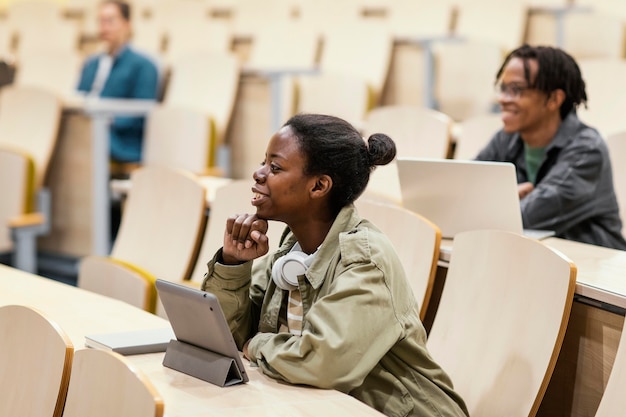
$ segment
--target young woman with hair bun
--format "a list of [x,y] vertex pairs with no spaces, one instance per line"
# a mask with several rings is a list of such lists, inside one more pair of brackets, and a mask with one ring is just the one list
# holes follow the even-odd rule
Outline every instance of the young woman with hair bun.
[[[431,357],[426,348],[426,334],[417,312],[416,301],[391,243],[372,223],[360,217],[353,204],[366,188],[372,170],[393,160],[396,153],[395,143],[385,134],[375,134],[364,140],[355,128],[343,120],[327,115],[301,114],[293,117],[270,139],[263,162],[253,175],[252,200],[257,213],[232,215],[227,221],[223,246],[210,262],[202,288],[218,296],[238,345],[246,357],[270,377],[292,383],[342,391],[390,416],[464,416],[468,414],[463,401],[454,391],[450,379]],[[254,260],[268,253],[267,220],[281,221],[287,225],[279,250],[252,265]]]

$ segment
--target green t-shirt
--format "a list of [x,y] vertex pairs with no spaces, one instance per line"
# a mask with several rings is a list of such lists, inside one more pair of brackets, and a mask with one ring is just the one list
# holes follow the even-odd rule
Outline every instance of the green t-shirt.
[[536,182],[537,173],[543,159],[545,152],[545,147],[539,147],[537,148],[531,147],[524,143],[524,152],[526,164],[527,176],[529,181],[534,185]]

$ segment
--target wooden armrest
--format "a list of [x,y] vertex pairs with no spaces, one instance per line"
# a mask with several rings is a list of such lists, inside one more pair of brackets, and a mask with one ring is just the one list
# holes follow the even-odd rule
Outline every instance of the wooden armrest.
[[35,226],[44,225],[45,223],[45,218],[43,214],[39,213],[30,213],[19,216],[11,218],[8,223],[9,228],[19,228]]

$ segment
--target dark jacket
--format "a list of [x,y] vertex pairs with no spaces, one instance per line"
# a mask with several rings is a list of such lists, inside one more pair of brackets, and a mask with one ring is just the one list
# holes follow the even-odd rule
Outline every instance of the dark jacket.
[[[115,58],[109,75],[100,94],[101,97],[128,99],[156,99],[158,88],[158,71],[156,65],[147,57],[126,46],[119,53]],[[121,162],[137,162],[141,160],[141,153],[143,137],[144,123],[144,117],[115,117],[110,126],[110,151],[111,159]],[[100,55],[94,55],[87,59],[82,69],[78,90],[85,92],[90,92],[97,72]]]
[[[524,228],[554,230],[558,237],[617,249],[626,250],[626,242],[621,233],[622,223],[620,219],[618,205],[613,185],[611,162],[606,144],[598,132],[582,123],[573,111],[562,122],[555,136],[546,148],[544,158],[538,170],[535,188],[531,193],[521,200],[521,206]],[[512,162],[516,167],[518,183],[528,182],[523,143],[519,133],[507,133],[500,129],[475,159],[487,161]]]

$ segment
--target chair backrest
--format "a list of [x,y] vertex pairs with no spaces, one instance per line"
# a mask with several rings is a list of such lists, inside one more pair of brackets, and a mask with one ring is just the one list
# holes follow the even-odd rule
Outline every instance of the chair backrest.
[[470,160],[475,159],[479,152],[483,149],[498,130],[502,128],[502,122],[500,114],[492,113],[489,114],[479,115],[468,118],[459,123],[457,126],[455,137],[455,144],[454,159],[466,159]]
[[35,188],[39,188],[43,185],[52,153],[56,143],[60,122],[62,105],[60,101],[55,94],[35,87],[6,86],[0,90],[0,146],[6,146],[24,150],[31,156],[35,164]]
[[493,88],[496,72],[503,60],[502,47],[494,43],[479,41],[465,41],[461,42],[447,42],[435,44],[434,53],[436,62],[435,75],[435,98],[438,105],[438,110],[450,116],[457,122],[473,116],[490,112],[495,102],[495,97]]
[[153,275],[127,262],[107,257],[102,257],[89,255],[82,258],[79,265],[77,281],[77,286],[83,289],[123,301],[138,308],[154,313],[156,308],[157,293],[155,285],[156,279]]
[[466,0],[461,2],[456,2],[457,8],[455,35],[465,39],[495,43],[505,50],[511,50],[522,44],[527,24],[528,8],[526,0],[511,0],[504,2],[496,0]]
[[8,225],[8,221],[12,218],[19,216],[28,212],[31,205],[31,200],[34,193],[34,165],[31,159],[25,153],[0,147],[0,194],[2,197],[0,200],[0,253],[10,251],[13,247],[13,243]]
[[[613,177],[614,188],[620,210],[620,217],[623,223],[626,222],[626,138],[626,131],[612,134],[606,137],[606,143],[610,154]],[[625,230],[623,226],[622,230]]]
[[48,25],[57,23],[62,20],[61,9],[58,3],[54,2],[38,0],[25,0],[21,1],[14,1],[10,3],[7,9],[7,24],[12,32],[19,32],[25,30],[30,30],[39,28],[43,25]]
[[576,268],[568,259],[539,242],[513,233],[493,230],[477,230],[457,234],[454,240],[451,258],[444,288],[428,340],[427,346],[433,357],[450,376],[458,393],[465,401],[470,414],[485,417],[518,416],[534,416],[538,409],[556,363],[566,329],[575,289]]
[[585,59],[578,62],[585,84],[587,95],[590,101],[586,108],[580,105],[578,112],[582,121],[597,129],[605,136],[626,130],[626,119],[624,119],[622,109],[626,107],[626,97],[623,93],[626,88],[626,59]]
[[232,11],[233,32],[237,37],[246,38],[250,38],[254,41],[257,35],[265,30],[268,26],[279,25],[283,22],[291,20],[293,13],[293,0],[265,0],[261,2],[254,0],[238,0],[233,4]]
[[367,82],[371,95],[371,104],[375,105],[379,100],[386,81],[391,60],[393,41],[391,30],[381,23],[368,23],[361,21],[349,22],[326,31],[324,35],[320,64],[320,69],[325,72],[349,75],[359,77]]
[[451,140],[452,119],[447,115],[437,111],[417,106],[383,106],[371,110],[366,117],[363,127],[363,134],[365,138],[374,133],[385,133],[395,141],[398,156],[405,157],[446,158],[450,152]]
[[85,416],[96,417],[162,417],[164,412],[164,404],[160,395],[151,383],[130,361],[119,354],[97,349],[83,349],[77,351],[74,356],[71,377],[63,417],[81,417]]
[[33,50],[22,52],[20,56],[14,82],[18,86],[27,86],[41,88],[56,94],[61,99],[74,93],[78,84],[82,60],[78,52],[69,50],[59,50],[52,48],[43,50]]
[[397,205],[402,205],[402,193],[400,185],[397,163],[395,159],[388,164],[382,166],[378,166],[371,172],[368,184],[362,196],[367,196],[368,199],[372,199]]
[[163,102],[168,106],[175,107],[187,108],[202,112],[208,115],[213,119],[216,130],[216,145],[222,144],[224,135],[232,113],[239,81],[239,64],[235,56],[228,53],[203,53],[199,52],[179,57],[171,66],[171,76],[165,94]]
[[[209,53],[213,52],[226,53],[230,51],[232,40],[232,29],[228,23],[210,20],[205,16],[198,16],[194,19],[183,19],[170,16],[168,19],[169,24],[165,30],[166,47],[165,50],[165,60],[170,63],[174,63],[180,57],[198,52]],[[198,0],[191,2],[201,4]]]
[[174,281],[180,281],[187,278],[196,258],[197,250],[204,224],[205,198],[205,189],[194,176],[186,172],[158,166],[150,166],[134,170],[131,176],[132,186],[125,204],[120,227],[110,257],[124,261],[144,270],[158,278]]
[[329,114],[339,117],[359,127],[362,123],[369,108],[369,90],[365,80],[356,76],[351,76],[343,74],[323,73],[318,75],[304,76],[299,77],[297,83],[297,112]]
[[205,113],[189,109],[171,107],[159,105],[151,111],[146,121],[143,149],[143,165],[157,165],[188,170],[198,174],[205,173],[214,160],[213,136],[211,120]]
[[0,307],[0,377],[0,415],[5,416],[35,417],[48,416],[60,417],[62,412],[69,381],[74,349],[69,337],[53,322],[40,312],[27,306],[10,305]]
[[418,303],[420,318],[424,320],[432,292],[439,254],[441,239],[441,233],[438,227],[421,216],[402,207],[371,200],[366,197],[361,197],[355,203],[360,215],[369,220],[381,230],[391,241],[402,263],[408,280]]
[[317,33],[293,21],[285,21],[274,24],[257,33],[253,39],[249,57],[246,63],[247,67],[254,70],[278,70],[301,69],[313,69],[315,65],[320,42],[320,38]]
[[564,36],[562,48],[578,60],[583,59],[603,58],[616,59],[624,57],[625,40],[624,21],[626,21],[626,15],[621,17],[605,13],[593,12],[595,13],[569,13],[564,18]]
[[80,34],[77,26],[73,22],[60,20],[58,21],[45,23],[26,28],[18,31],[17,56],[19,60],[24,53],[33,54],[39,51],[51,49],[63,52],[79,52],[79,42]]
[[[229,216],[239,213],[252,213],[256,210],[251,204],[253,180],[245,180],[241,179],[233,181],[223,185],[215,191],[215,197],[211,205],[204,235],[202,243],[194,270],[191,276],[191,280],[197,282],[201,282],[205,273],[207,272],[206,264],[223,245],[224,233],[226,222]],[[268,227],[268,235],[270,246],[270,253],[278,248],[279,240],[286,225],[280,222],[270,221]]]
[[445,37],[451,34],[452,23],[454,12],[454,6],[452,1],[445,0],[433,2],[429,0],[396,0],[390,3],[387,23],[394,36],[401,39],[418,39],[441,38]]
[[617,351],[611,372],[599,405],[594,417],[612,417],[622,414],[626,406],[626,397],[624,394],[623,389],[626,384],[626,326],[622,331]]

